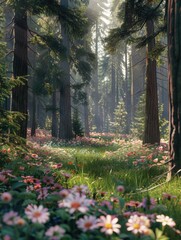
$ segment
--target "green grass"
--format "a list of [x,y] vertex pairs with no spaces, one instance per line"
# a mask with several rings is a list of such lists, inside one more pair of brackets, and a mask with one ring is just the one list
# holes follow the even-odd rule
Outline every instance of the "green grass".
[[[177,228],[181,229],[181,178],[175,178],[170,182],[166,183],[166,175],[163,174],[166,172],[166,167],[156,166],[150,167],[146,165],[137,166],[135,167],[132,163],[142,155],[148,156],[149,154],[154,153],[153,159],[158,158],[160,159],[167,154],[163,152],[155,152],[155,147],[142,147],[140,143],[138,144],[128,141],[119,145],[114,144],[106,146],[86,146],[86,144],[82,146],[62,146],[59,148],[55,147],[50,149],[55,155],[59,154],[59,159],[63,162],[65,170],[70,171],[77,170],[68,183],[70,187],[74,185],[86,184],[94,195],[96,192],[98,197],[100,192],[103,191],[107,192],[106,197],[109,198],[112,194],[116,194],[116,186],[120,184],[124,185],[126,190],[124,196],[128,200],[133,199],[140,200],[149,194],[152,197],[161,201],[163,192],[166,192],[176,196],[176,200],[168,201],[164,202],[167,208],[166,210],[167,214],[175,219],[177,223]],[[67,152],[67,159],[65,156],[61,159],[61,151]],[[175,235],[173,239],[178,239]],[[70,160],[73,164],[69,165]],[[169,233],[173,236],[173,232]]]
[[[166,182],[166,167],[155,165],[152,160],[155,159],[161,160],[167,153],[163,151],[159,151],[154,147],[143,147],[139,141],[126,141],[122,140],[118,141],[111,141],[114,139],[105,137],[103,138],[96,138],[92,145],[91,142],[82,142],[79,144],[48,144],[43,150],[39,149],[35,149],[45,156],[42,159],[43,165],[48,164],[63,163],[63,168],[56,172],[56,180],[62,184],[61,170],[62,170],[71,174],[71,178],[66,181],[66,186],[70,187],[77,185],[84,184],[88,186],[93,196],[98,199],[101,198],[101,192],[106,192],[105,199],[110,199],[110,196],[118,194],[116,191],[116,185],[124,185],[125,189],[124,198],[128,201],[132,199],[141,201],[142,198],[148,195],[155,198],[162,204],[162,193],[166,192],[176,196],[176,199],[164,202],[167,208],[165,211],[170,216],[177,222],[177,228],[181,230],[181,178],[176,177],[169,182]],[[15,172],[19,172],[19,167],[22,163],[21,156],[18,162],[11,162],[6,164],[6,168],[12,168]],[[32,168],[37,177],[42,174],[41,170],[41,166],[37,168],[30,166],[26,168],[26,175],[32,175]],[[133,164],[139,159],[147,159],[151,157],[152,165],[145,162],[141,162],[137,165]],[[47,156],[43,152],[50,152]],[[173,240],[179,239],[175,235]]]

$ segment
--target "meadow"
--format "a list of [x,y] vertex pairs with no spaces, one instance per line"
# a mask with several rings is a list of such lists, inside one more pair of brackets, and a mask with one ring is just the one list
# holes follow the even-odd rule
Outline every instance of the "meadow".
[[90,138],[81,138],[68,142],[59,141],[50,137],[47,132],[41,130],[34,139],[29,137],[28,147],[4,145],[0,147],[0,199],[0,239],[5,240],[16,239],[20,240],[47,239],[56,240],[60,239],[67,240],[88,240],[117,239],[174,240],[181,239],[181,180],[179,176],[174,176],[170,182],[166,182],[168,154],[168,145],[165,141],[158,146],[143,146],[140,140],[132,139],[125,135],[116,136],[112,134],[91,134]]

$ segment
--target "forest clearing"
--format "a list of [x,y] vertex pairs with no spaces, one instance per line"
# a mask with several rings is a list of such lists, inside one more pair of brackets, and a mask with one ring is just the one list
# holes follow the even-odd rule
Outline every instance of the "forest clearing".
[[[176,175],[171,182],[165,182],[165,174],[167,170],[165,164],[168,158],[168,143],[152,146],[143,146],[140,140],[127,139],[124,135],[117,138],[112,134],[92,134],[90,138],[83,137],[69,142],[55,141],[51,139],[51,135],[39,130],[37,136],[32,138],[26,150],[20,147],[16,149],[6,148],[1,149],[1,165],[3,162],[3,169],[0,173],[1,184],[0,188],[2,192],[0,201],[2,222],[0,235],[2,239],[118,239],[180,239],[181,224],[180,220],[181,208],[181,179]],[[106,228],[107,224],[112,224],[111,228]],[[141,224],[138,228],[133,224]],[[112,216],[110,220],[107,216]]]
[[180,17],[181,1],[166,0],[18,0],[6,0],[0,2],[0,240],[164,240],[181,240],[181,95],[181,24]]

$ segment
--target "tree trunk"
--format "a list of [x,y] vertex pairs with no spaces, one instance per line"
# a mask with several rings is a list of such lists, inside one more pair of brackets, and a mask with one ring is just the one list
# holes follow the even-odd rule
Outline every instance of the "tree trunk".
[[27,112],[28,92],[28,83],[27,79],[28,71],[28,67],[27,46],[27,14],[24,8],[23,10],[16,9],[15,11],[14,24],[14,35],[15,39],[14,46],[13,72],[14,77],[16,80],[19,76],[23,82],[24,83],[20,85],[15,87],[12,91],[12,111],[16,111],[21,113],[25,116],[24,117],[23,119],[19,119],[19,123],[20,127],[19,131],[17,132],[18,136],[19,136],[26,139],[27,135],[27,126],[28,116]]
[[95,42],[96,46],[95,50],[96,60],[95,72],[94,76],[95,94],[94,98],[95,108],[95,123],[96,129],[99,133],[100,129],[100,124],[99,107],[99,92],[98,88],[99,84],[98,71],[98,33],[99,35],[98,30],[98,20],[96,20],[96,38]]
[[89,108],[88,93],[88,86],[85,87],[86,97],[86,101],[83,106],[84,110],[84,121],[85,135],[86,137],[90,137],[89,121]]
[[32,121],[31,132],[31,136],[36,136],[36,129],[37,125],[36,116],[36,97],[34,93],[33,92],[32,107]]
[[180,1],[168,0],[168,5],[167,9],[168,17],[168,63],[169,87],[169,93],[170,107],[169,105],[170,133],[169,146],[170,154],[169,173],[167,177],[169,181],[173,173],[175,173],[181,170],[181,122],[180,124],[181,118],[181,50],[181,14],[180,16],[181,3]]
[[[61,139],[68,140],[73,138],[72,128],[71,111],[71,97],[70,78],[70,64],[68,60],[69,52],[70,48],[70,44],[66,27],[62,22],[61,26],[61,30],[63,45],[66,47],[67,51],[67,59],[62,61],[61,66],[62,70],[64,71],[64,75],[61,80],[60,93],[60,123],[59,136]],[[67,8],[68,8],[68,0],[61,0],[61,5]]]
[[57,118],[57,114],[56,107],[57,109],[56,92],[56,88],[55,88],[52,94],[52,109],[53,107],[52,112],[52,137],[53,137],[57,138],[58,136],[58,127]]
[[115,56],[112,56],[111,71],[111,96],[110,111],[110,115],[112,123],[114,120],[114,113],[116,102],[115,97],[116,99],[116,88],[115,90],[116,78],[115,63]]
[[[143,144],[151,144],[160,143],[159,119],[158,112],[158,99],[157,88],[156,67],[156,60],[150,58],[150,54],[153,49],[155,45],[155,39],[153,39],[149,41],[147,48],[147,57],[146,55],[147,60],[146,79],[146,99],[145,120],[145,126],[144,133]],[[150,20],[146,22],[147,37],[151,36],[154,32],[154,24],[153,20]]]

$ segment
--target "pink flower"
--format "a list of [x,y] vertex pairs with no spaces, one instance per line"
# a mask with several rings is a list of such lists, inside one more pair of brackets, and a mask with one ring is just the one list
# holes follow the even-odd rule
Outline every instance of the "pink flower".
[[53,177],[46,176],[44,177],[43,178],[43,182],[48,185],[54,184],[54,180]]
[[163,199],[172,200],[170,199],[175,199],[177,197],[168,193],[163,193],[162,195]]
[[98,224],[98,219],[94,216],[84,216],[84,218],[81,218],[76,222],[79,229],[80,229],[84,232],[98,228],[97,222]]
[[8,225],[13,225],[17,224],[15,223],[17,216],[18,218],[18,213],[13,211],[11,211],[9,212],[5,214],[4,214],[3,218],[3,222],[7,224]]
[[162,214],[163,215],[157,215],[156,220],[156,222],[158,222],[162,223],[162,226],[166,226],[167,225],[171,227],[174,227],[176,225],[172,218],[169,217]]
[[146,209],[153,209],[156,205],[157,204],[155,199],[154,198],[150,198],[148,197],[143,199],[141,205],[140,203],[139,207],[142,207]]
[[0,182],[6,183],[8,180],[5,175],[1,174],[0,175]]
[[51,227],[46,231],[45,235],[48,237],[49,237],[50,240],[57,240],[61,239],[62,236],[63,238],[65,231],[65,230],[59,226],[57,225],[52,227]]
[[143,234],[147,234],[149,231],[150,224],[150,220],[145,216],[132,215],[128,220],[127,224],[126,222],[127,230],[132,232],[134,234],[139,234],[137,233]]
[[100,231],[103,232],[107,235],[112,235],[113,233],[114,232],[118,234],[120,233],[120,231],[121,225],[116,222],[118,222],[118,218],[114,217],[110,215],[105,216],[101,216],[98,223],[98,226],[102,227]]
[[78,211],[84,213],[88,211],[88,205],[89,207],[92,203],[92,200],[87,199],[85,195],[75,194],[69,194],[63,201],[62,203],[60,200],[59,205],[59,207],[64,207],[69,208],[69,211],[71,214],[75,212],[76,211]]
[[19,168],[20,171],[24,171],[25,169],[25,167],[21,166]]
[[49,219],[49,213],[47,208],[43,208],[43,206],[42,205],[38,206],[34,205],[28,205],[25,210],[25,214],[26,214],[28,219],[29,219],[34,223],[46,223]]
[[31,157],[35,159],[39,158],[38,157],[38,155],[36,154],[31,154]]
[[3,238],[3,240],[11,240],[11,237],[9,235],[5,235]]
[[27,154],[24,159],[27,160],[31,159],[30,158]]
[[23,218],[19,217],[16,217],[15,220],[15,225],[17,225],[22,226],[26,224],[26,222]]
[[3,194],[2,192],[1,199],[1,200],[7,203],[11,201],[12,199],[12,195],[10,193],[6,192],[4,192]]
[[123,193],[125,189],[124,186],[120,185],[118,186],[117,187],[117,191],[121,193]]
[[62,167],[64,165],[61,163],[57,164],[52,165],[53,170],[54,169],[58,169]]
[[66,189],[64,189],[59,192],[59,193],[62,198],[64,198],[68,197],[68,196],[70,193],[70,191]]
[[83,194],[85,194],[89,192],[89,190],[87,186],[85,185],[81,185],[79,186],[75,186],[72,188],[72,192]]
[[41,200],[46,198],[48,195],[48,188],[44,187],[45,188],[41,188],[36,191],[40,193],[39,194],[37,198],[38,200],[41,199]]
[[56,182],[53,186],[53,187],[50,188],[53,190],[61,190],[63,188],[61,184],[57,183]]

